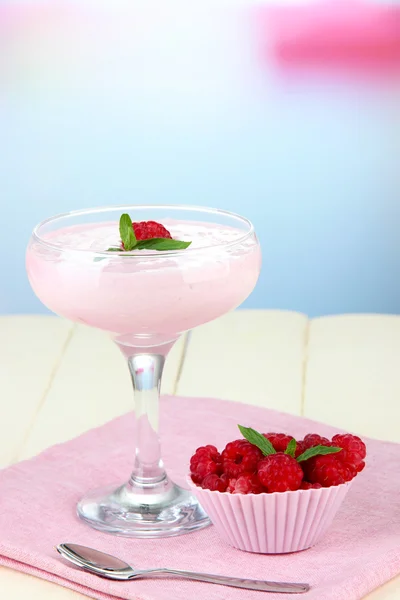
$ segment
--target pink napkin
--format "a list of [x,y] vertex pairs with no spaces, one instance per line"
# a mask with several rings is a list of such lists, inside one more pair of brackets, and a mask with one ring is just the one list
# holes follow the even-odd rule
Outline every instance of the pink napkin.
[[[53,549],[60,542],[73,542],[87,545],[115,555],[140,568],[164,566],[249,578],[309,582],[313,588],[308,594],[290,596],[313,600],[357,600],[400,572],[400,445],[368,440],[368,465],[356,480],[325,539],[315,547],[297,554],[274,556],[249,554],[229,547],[220,540],[212,526],[198,532],[174,538],[155,540],[127,539],[97,532],[78,520],[75,513],[76,502],[87,489],[114,482],[119,483],[128,477],[133,455],[132,427],[134,416],[128,414],[66,443],[52,447],[33,459],[19,463],[0,472],[0,564],[55,582],[98,599],[165,600],[188,600],[203,596],[210,600],[247,600],[261,598],[260,593],[195,582],[166,579],[120,583],[105,580],[70,566]],[[300,437],[311,431],[330,436],[338,430],[302,418],[237,403],[208,399],[165,397],[162,401],[161,435],[165,462],[172,477],[183,485],[191,451],[206,442],[220,446],[237,436],[237,424],[251,425],[263,431],[287,431]],[[269,594],[270,600],[281,600],[283,595]]]

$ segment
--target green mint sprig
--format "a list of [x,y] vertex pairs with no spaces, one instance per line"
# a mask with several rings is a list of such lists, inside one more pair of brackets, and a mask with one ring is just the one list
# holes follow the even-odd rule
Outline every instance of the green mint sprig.
[[125,251],[130,251],[137,245],[137,241],[132,224],[132,221],[129,215],[125,213],[120,218],[119,228],[121,240],[123,241]]
[[[270,441],[262,435],[262,434],[251,428],[238,425],[238,427],[244,438],[254,445],[258,447],[265,456],[266,456],[276,453]],[[304,451],[301,455],[296,458],[297,462],[301,462],[318,455],[324,455],[336,453],[341,451],[341,448],[337,447],[330,447],[319,445]],[[287,447],[285,453],[293,457],[294,459],[297,444],[296,439],[291,439]]]
[[318,455],[326,455],[336,453],[342,450],[341,448],[337,447],[329,447],[318,445],[317,446],[310,448],[302,453],[301,455],[297,457],[297,462],[301,462]]
[[168,238],[152,238],[150,239],[138,241],[134,248],[135,249],[151,249],[161,251],[176,250],[185,249],[192,243]]
[[120,218],[119,228],[121,239],[123,244],[123,248],[110,247],[107,251],[112,252],[129,252],[133,250],[137,250],[148,249],[160,251],[180,250],[185,249],[191,245],[191,242],[187,242],[168,238],[155,238],[138,241],[135,235],[130,216],[125,213]]
[[287,454],[294,458],[297,445],[297,443],[295,439],[293,439],[295,438],[291,439],[285,451],[285,454]]
[[258,447],[262,452],[266,456],[277,453],[276,452],[270,441],[262,435],[262,434],[251,428],[238,425],[238,427],[244,438],[254,445]]

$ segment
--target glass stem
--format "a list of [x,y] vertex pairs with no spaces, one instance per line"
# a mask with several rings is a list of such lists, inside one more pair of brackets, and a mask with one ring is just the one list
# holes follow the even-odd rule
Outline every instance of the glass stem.
[[160,444],[158,436],[159,420],[159,400],[161,380],[166,356],[159,354],[136,354],[128,358],[128,363],[132,380],[134,391],[136,422],[135,440],[136,446],[134,467],[131,477],[131,484],[147,489],[155,486],[167,478],[161,457]]

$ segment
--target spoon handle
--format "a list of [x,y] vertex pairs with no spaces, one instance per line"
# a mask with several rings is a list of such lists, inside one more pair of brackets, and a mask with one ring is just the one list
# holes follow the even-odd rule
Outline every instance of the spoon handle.
[[268,592],[287,593],[298,593],[307,592],[310,588],[309,584],[299,583],[292,583],[245,579],[216,575],[171,569],[154,569],[138,572],[137,576],[141,577],[152,576],[156,574],[169,575],[181,578],[216,584],[245,589]]

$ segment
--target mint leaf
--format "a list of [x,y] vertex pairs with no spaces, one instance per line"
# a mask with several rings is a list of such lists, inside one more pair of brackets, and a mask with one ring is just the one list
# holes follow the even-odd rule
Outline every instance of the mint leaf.
[[191,242],[187,242],[166,238],[154,238],[150,239],[144,240],[137,242],[134,249],[136,250],[145,249],[149,249],[161,251],[176,250],[185,249],[190,246]]
[[297,459],[298,462],[304,461],[315,456],[332,454],[341,451],[341,448],[337,447],[328,447],[319,445],[306,450]]
[[[108,252],[123,252],[123,248],[119,247],[111,247],[106,250]],[[98,257],[94,258],[94,262],[97,262],[102,261],[107,259],[107,257],[103,256],[105,257]]]
[[285,451],[285,453],[294,458],[297,444],[296,440],[294,438],[292,439],[291,439]]
[[237,426],[245,439],[246,439],[251,443],[259,448],[265,456],[276,453],[270,441],[262,435],[262,434],[251,428],[244,427],[240,425]]
[[125,213],[121,215],[119,226],[120,235],[124,246],[125,251],[131,251],[135,247],[137,242],[135,234],[132,225],[132,221],[129,215]]

